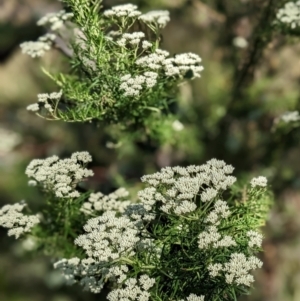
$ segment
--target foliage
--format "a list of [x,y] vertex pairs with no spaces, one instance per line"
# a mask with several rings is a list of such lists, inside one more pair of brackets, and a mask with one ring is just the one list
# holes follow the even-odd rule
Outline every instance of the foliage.
[[[66,8],[73,13],[66,13],[62,11],[57,14],[50,14],[38,21],[38,25],[49,26],[55,34],[47,34],[35,42],[27,42],[22,44],[23,51],[33,56],[40,56],[50,48],[49,44],[53,43],[69,56],[70,69],[68,73],[53,75],[45,71],[48,76],[57,84],[61,91],[57,93],[39,95],[38,103],[28,106],[28,110],[37,111],[48,119],[72,122],[100,121],[106,124],[118,124],[121,130],[129,131],[138,130],[143,134],[160,137],[155,130],[159,121],[170,114],[170,106],[175,100],[174,92],[178,83],[184,80],[199,77],[203,68],[200,64],[201,60],[198,55],[190,53],[180,54],[170,57],[168,52],[159,48],[160,42],[160,32],[169,20],[169,11],[153,11],[143,14],[137,10],[137,6],[130,4],[116,6],[109,10],[101,11],[101,1],[70,0],[64,1]],[[35,48],[42,48],[42,52],[37,52]]]
[[[263,237],[259,229],[265,225],[273,197],[265,177],[260,176],[249,181],[249,168],[262,157],[274,171],[268,173],[282,184],[283,180],[277,172],[282,166],[278,159],[284,152],[283,138],[299,126],[299,112],[292,108],[274,120],[269,132],[260,133],[266,147],[262,153],[259,149],[244,157],[249,148],[238,136],[252,118],[259,121],[261,103],[257,99],[270,83],[269,79],[253,83],[254,72],[268,44],[276,34],[297,35],[299,30],[298,1],[265,1],[251,41],[241,37],[233,38],[234,53],[226,56],[234,62],[242,62],[235,72],[227,71],[233,79],[230,83],[225,80],[210,85],[208,93],[214,100],[209,107],[210,115],[206,117],[199,104],[181,103],[181,113],[190,123],[182,124],[174,113],[177,106],[176,91],[179,83],[199,76],[202,70],[201,59],[194,53],[169,55],[167,51],[160,49],[162,29],[170,19],[168,11],[155,11],[143,14],[133,4],[119,5],[103,11],[101,1],[63,0],[66,10],[48,14],[37,23],[50,30],[35,42],[21,43],[22,51],[34,57],[43,56],[53,45],[64,54],[69,65],[68,70],[57,74],[44,69],[44,73],[58,86],[59,92],[38,94],[38,102],[30,105],[27,109],[46,119],[70,122],[88,122],[103,127],[111,140],[105,145],[123,155],[126,142],[129,148],[135,143],[141,148],[156,150],[162,145],[174,145],[186,153],[185,163],[210,156],[223,157],[229,153],[242,162],[239,167],[245,170],[244,178],[236,185],[232,166],[213,158],[205,164],[185,167],[165,167],[159,172],[141,177],[146,187],[138,192],[137,198],[130,197],[126,189],[121,188],[107,195],[97,192],[88,191],[82,182],[94,173],[85,167],[92,159],[87,152],[74,153],[69,159],[60,160],[56,155],[45,160],[34,159],[26,169],[30,185],[38,186],[45,199],[38,214],[33,216],[24,202],[4,206],[0,211],[0,225],[9,229],[8,235],[29,237],[35,249],[56,259],[55,268],[62,270],[68,284],[79,283],[87,290],[98,293],[104,288],[109,290],[108,300],[162,300],[199,301],[236,300],[240,295],[247,294],[254,279],[249,271],[262,267],[262,262],[254,255],[260,251]],[[228,128],[236,126],[237,136],[231,137]],[[157,138],[154,148],[150,138]],[[224,94],[216,90],[221,84]],[[119,174],[118,182],[126,182]],[[240,54],[246,47],[245,58]],[[26,206],[27,214],[20,213]]]
[[[220,160],[212,159],[203,165],[197,166],[165,168],[158,172],[141,178],[148,185],[138,193],[139,202],[125,201],[128,195],[125,189],[120,189],[106,197],[100,193],[87,193],[79,194],[76,185],[85,177],[90,175],[87,169],[83,169],[77,162],[88,163],[91,159],[87,152],[73,153],[70,159],[60,160],[55,156],[42,160],[33,160],[26,169],[26,173],[31,179],[29,183],[41,187],[47,196],[43,213],[35,223],[40,223],[32,229],[31,236],[37,247],[48,255],[73,258],[61,259],[53,266],[62,270],[69,285],[78,281],[87,290],[98,293],[109,283],[111,290],[107,300],[114,300],[126,296],[134,301],[138,296],[144,300],[180,300],[195,297],[206,300],[229,300],[246,292],[254,279],[248,272],[261,266],[262,262],[253,255],[261,249],[262,237],[256,230],[265,223],[269,210],[271,197],[267,188],[267,180],[263,177],[254,178],[246,187],[240,188],[233,186],[236,178],[231,175],[233,167]],[[0,213],[0,224],[8,228],[14,228],[14,219],[26,219],[27,215],[8,215],[8,219],[13,223],[8,225],[5,206]],[[128,288],[133,280],[134,292]],[[202,285],[195,286],[196,281]],[[135,283],[138,278],[141,284]],[[151,285],[144,284],[150,281]]]

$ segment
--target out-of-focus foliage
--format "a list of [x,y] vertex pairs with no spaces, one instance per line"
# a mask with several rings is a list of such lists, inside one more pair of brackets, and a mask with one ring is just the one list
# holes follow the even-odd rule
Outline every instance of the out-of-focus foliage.
[[[52,92],[53,86],[40,70],[40,64],[53,70],[63,70],[67,67],[63,55],[54,49],[39,62],[21,54],[18,44],[24,41],[37,39],[42,33],[35,23],[44,13],[60,10],[59,2],[52,0],[25,0],[5,0],[0,10],[0,186],[1,196],[0,205],[26,200],[32,208],[39,208],[40,195],[26,184],[25,167],[33,158],[42,158],[54,154],[66,156],[75,151],[88,150],[94,157],[93,168],[95,176],[86,184],[91,188],[107,193],[120,186],[129,188],[134,192],[140,189],[138,178],[163,166],[179,164],[199,164],[214,157],[222,159],[236,167],[235,175],[247,179],[260,174],[268,177],[274,191],[276,203],[265,230],[266,236],[262,258],[264,262],[263,269],[258,273],[255,288],[250,296],[240,299],[250,301],[296,301],[300,299],[300,226],[298,215],[300,208],[300,174],[299,147],[300,133],[298,127],[288,127],[284,124],[279,128],[274,127],[274,120],[283,113],[300,109],[299,86],[300,72],[299,51],[299,35],[278,31],[271,35],[270,26],[275,14],[273,9],[288,1],[268,0],[205,0],[144,0],[134,1],[142,10],[153,9],[170,9],[172,22],[163,30],[163,48],[174,54],[187,51],[198,53],[203,61],[202,78],[191,83],[179,85],[178,106],[172,108],[184,127],[167,122],[163,132],[169,143],[161,145],[147,139],[137,142],[133,139],[113,141],[109,132],[93,124],[65,124],[61,122],[49,122],[39,119],[25,110],[26,106],[36,100],[36,93]],[[80,292],[80,287],[65,288],[58,273],[53,271],[51,262],[44,258],[30,258],[30,242],[16,243],[13,238],[6,238],[4,229],[0,229],[0,300],[11,301],[59,301],[100,300],[99,296]],[[106,8],[129,1],[107,1],[103,2]]]

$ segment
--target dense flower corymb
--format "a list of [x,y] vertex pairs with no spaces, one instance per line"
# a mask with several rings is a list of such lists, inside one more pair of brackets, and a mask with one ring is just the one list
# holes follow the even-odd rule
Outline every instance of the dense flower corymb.
[[281,120],[286,123],[295,122],[300,120],[300,116],[298,111],[288,111],[286,112],[279,117],[279,120]]
[[300,1],[296,1],[298,2],[289,2],[285,4],[283,8],[279,9],[276,16],[279,22],[287,24],[293,29],[299,26],[300,24]]
[[[81,260],[77,258],[63,259],[56,263],[55,267],[61,269],[67,281],[71,283],[78,282],[86,289],[99,294],[107,280],[113,284],[113,289],[108,295],[108,301],[131,300],[149,301],[156,292],[151,288],[155,285],[155,290],[165,292],[172,287],[173,279],[182,279],[188,288],[194,287],[191,278],[204,276],[210,284],[210,295],[219,294],[218,288],[249,287],[254,280],[251,271],[262,266],[262,262],[252,254],[261,247],[262,235],[252,227],[239,227],[243,222],[243,207],[251,219],[248,203],[257,202],[260,194],[264,194],[265,189],[248,186],[249,197],[246,204],[231,201],[230,188],[237,179],[231,175],[234,168],[221,160],[213,159],[202,165],[166,167],[153,174],[143,176],[142,180],[147,186],[138,193],[139,203],[129,203],[124,207],[120,206],[119,199],[127,197],[127,193],[123,188],[107,196],[100,193],[91,194],[89,199],[80,210],[88,214],[103,214],[88,220],[84,227],[86,233],[77,237],[74,243],[85,251],[86,258]],[[204,301],[206,296],[195,294],[190,288],[184,291],[178,290],[178,301]],[[166,283],[166,273],[171,282]],[[167,294],[160,298],[167,301]],[[172,260],[178,253],[178,259]],[[182,271],[189,271],[184,276]],[[202,258],[207,259],[201,263]]]
[[43,26],[50,25],[50,29],[54,31],[55,31],[61,28],[64,24],[64,22],[68,20],[73,17],[73,13],[68,13],[64,10],[62,10],[58,12],[49,13],[42,17],[37,23],[38,26]]
[[9,229],[8,236],[15,236],[15,238],[19,238],[19,236],[25,233],[30,232],[33,227],[40,222],[40,221],[37,215],[24,215],[21,211],[27,206],[25,201],[11,205],[7,205],[3,206],[0,210],[0,226],[4,227]]
[[201,295],[202,296],[198,296],[195,294],[190,294],[186,299],[182,299],[178,301],[203,301],[205,300],[205,296]]
[[[182,215],[193,211],[197,208],[193,200],[199,195],[202,202],[207,202],[216,198],[218,194],[232,185],[236,181],[235,177],[230,175],[233,171],[233,167],[220,160],[212,159],[205,164],[198,166],[178,167],[165,167],[159,172],[149,175],[143,176],[142,181],[147,183],[151,186],[139,192],[140,199],[147,209],[150,209],[154,205],[155,201],[161,202],[160,210],[166,213],[174,212],[177,215]],[[159,188],[162,184],[167,188],[164,194],[161,193]]]
[[258,176],[260,177],[253,178],[250,183],[252,187],[266,187],[267,185],[267,178],[263,176]]
[[127,190],[123,188],[120,188],[114,192],[109,194],[110,195],[105,195],[100,192],[95,193],[91,193],[90,197],[89,197],[88,201],[83,204],[80,210],[86,214],[88,215],[90,214],[94,214],[97,212],[114,211],[121,212],[121,214],[130,203],[131,205],[131,201],[125,199],[129,194]]
[[139,241],[138,233],[139,233],[138,229],[132,221],[127,216],[116,217],[116,212],[112,211],[107,211],[101,216],[96,218],[90,219],[84,227],[87,234],[81,235],[75,240],[75,244],[82,247],[86,252],[87,255],[101,262],[118,259],[120,257],[124,254],[128,254],[128,256],[134,255],[133,249],[137,241]]
[[72,154],[71,158],[65,159],[60,159],[57,156],[53,156],[46,159],[36,159],[31,161],[25,172],[27,176],[31,178],[31,185],[35,181],[41,185],[45,190],[53,192],[57,197],[64,198],[75,198],[79,196],[79,192],[75,188],[77,183],[81,182],[83,179],[93,175],[93,171],[84,167],[89,161],[90,163],[92,159],[88,152],[77,152]]
[[20,46],[22,50],[22,54],[23,53],[30,55],[33,58],[38,57],[42,57],[45,53],[46,52],[50,50],[53,43],[56,38],[56,35],[48,33],[38,38],[40,39],[36,40],[38,41],[30,41],[21,43]]
[[254,277],[248,271],[262,267],[262,263],[256,256],[251,256],[248,258],[242,253],[232,253],[229,261],[223,265],[219,263],[214,264],[210,264],[208,267],[209,272],[211,277],[215,277],[219,275],[221,271],[225,272],[225,279],[228,284],[235,283],[241,285],[250,286],[253,281],[254,281]]
[[146,23],[151,24],[157,24],[160,28],[164,28],[166,25],[170,20],[169,11],[157,10],[159,11],[151,11],[147,13],[140,16],[139,19]]
[[47,93],[42,93],[37,95],[38,99],[38,103],[34,103],[27,106],[27,110],[35,112],[39,111],[41,107],[44,107],[49,113],[53,113],[54,111],[52,102],[59,101],[62,95],[62,91],[61,90],[58,92],[53,92],[49,94]]
[[134,278],[130,278],[125,281],[125,288],[118,288],[113,290],[108,294],[107,299],[110,301],[129,300],[133,300],[148,301],[150,297],[150,293],[148,291],[154,284],[155,283],[155,279],[151,278],[147,275],[141,275],[138,280]]
[[120,18],[124,18],[126,17],[131,18],[136,17],[141,15],[141,12],[137,10],[137,6],[132,4],[122,4],[124,5],[119,5],[115,6],[108,10],[105,10],[103,14],[104,14],[105,17],[113,18],[115,17]]

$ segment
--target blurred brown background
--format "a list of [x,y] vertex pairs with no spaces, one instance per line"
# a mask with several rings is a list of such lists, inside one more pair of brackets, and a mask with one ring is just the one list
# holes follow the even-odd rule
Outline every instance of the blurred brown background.
[[[117,149],[107,148],[109,139],[102,129],[93,124],[68,124],[43,120],[26,111],[26,106],[36,101],[36,94],[54,91],[55,87],[41,71],[41,65],[53,71],[64,69],[66,61],[59,52],[53,50],[40,60],[34,60],[20,52],[19,44],[24,41],[36,40],[44,31],[36,25],[36,21],[46,13],[61,9],[60,2],[53,0],[0,0],[0,206],[25,199],[33,210],[38,210],[43,199],[41,194],[28,186],[24,171],[30,160],[51,155],[68,156],[74,151],[88,150],[94,158],[93,167],[96,176],[87,183],[89,188],[108,192],[120,186],[126,186],[133,194],[140,188],[139,177],[169,164],[200,164],[213,157],[224,160],[236,167],[235,175],[243,180],[258,175],[267,176],[274,190],[276,202],[264,232],[266,237],[264,245],[265,252],[261,256],[264,262],[264,268],[256,274],[256,282],[252,295],[240,298],[244,301],[300,301],[300,295],[300,192],[300,165],[299,132],[297,128],[275,133],[271,131],[274,118],[286,111],[299,109],[300,51],[299,38],[269,33],[269,29],[274,13],[272,5],[277,1],[255,0],[147,0],[133,1],[144,11],[151,9],[168,9],[171,13],[171,21],[163,32],[163,48],[174,54],[181,52],[193,52],[199,54],[203,60],[204,69],[201,79],[179,86],[178,105],[174,110],[185,127],[161,147],[152,142],[137,143],[129,142]],[[52,270],[51,259],[30,255],[30,241],[17,241],[6,236],[6,230],[0,228],[0,301],[76,301],[102,300],[99,296],[81,292],[79,287],[65,287],[58,273]],[[107,1],[103,3],[107,7],[128,1]]]

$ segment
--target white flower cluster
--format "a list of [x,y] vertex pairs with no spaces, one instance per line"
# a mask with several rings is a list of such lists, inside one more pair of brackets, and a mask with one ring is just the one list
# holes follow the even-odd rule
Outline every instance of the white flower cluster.
[[226,219],[231,213],[228,206],[226,202],[218,199],[215,203],[213,208],[207,216],[204,222],[211,224],[211,225],[207,227],[204,231],[199,234],[198,239],[198,247],[201,249],[217,248],[224,247],[229,247],[237,245],[235,241],[231,236],[227,235],[223,237],[218,231],[217,225],[220,225],[222,219]]
[[228,247],[235,246],[237,245],[234,239],[230,236],[226,235],[223,238],[221,235],[218,231],[217,227],[215,226],[209,226],[207,230],[200,233],[198,237],[198,245],[199,249],[206,249],[215,248]]
[[140,75],[133,77],[129,74],[124,75],[120,78],[121,82],[120,89],[125,91],[124,96],[137,96],[140,94],[144,87],[148,88],[152,88],[156,84],[158,75],[156,72],[152,72],[148,71],[149,72],[146,72],[142,75]]
[[145,68],[149,68],[149,69],[158,71],[159,70],[163,70],[166,76],[170,77],[177,76],[181,77],[185,76],[188,71],[192,71],[193,75],[192,74],[191,78],[200,77],[200,73],[204,68],[200,64],[202,60],[197,54],[191,53],[176,54],[174,58],[166,58],[169,56],[169,52],[160,49],[156,49],[154,53],[141,57],[136,60],[136,64]]
[[127,271],[128,273],[129,269],[127,265],[121,264],[123,265],[115,265],[111,266],[108,270],[107,276],[106,277],[114,281],[119,284],[120,284],[126,280],[127,276]]
[[[78,282],[81,286],[82,285],[84,290],[93,292],[94,293],[100,293],[103,287],[107,277],[109,273],[109,269],[97,262],[91,258],[84,259],[80,260],[79,258],[75,257],[70,259],[62,259],[54,263],[54,268],[59,269],[62,273],[64,277],[65,281],[67,285],[71,285]],[[94,276],[97,275],[97,277]]]
[[25,215],[21,212],[27,204],[23,201],[12,205],[7,205],[3,206],[0,210],[0,226],[10,229],[8,231],[8,236],[15,236],[15,238],[19,238],[19,236],[25,233],[30,232],[33,227],[40,222],[40,221],[37,215]]
[[38,94],[37,96],[38,98],[38,103],[34,103],[27,106],[27,110],[30,111],[36,112],[39,111],[40,107],[40,105],[44,105],[44,108],[51,113],[55,112],[52,106],[49,102],[49,100],[52,101],[57,101],[61,99],[62,94],[62,90],[58,92],[53,92],[49,94],[47,93]]
[[48,33],[44,35],[43,36],[39,37],[37,41],[30,41],[21,43],[20,46],[22,50],[22,54],[23,53],[27,54],[33,58],[38,57],[42,57],[45,53],[46,51],[50,50],[53,43],[56,38],[56,36],[57,35]]
[[145,14],[143,14],[139,17],[140,21],[141,19],[144,23],[152,25],[151,24],[157,25],[160,28],[164,28],[170,20],[170,15],[169,11],[161,10],[157,10],[159,11],[151,11]]
[[286,112],[279,117],[279,120],[281,120],[286,123],[295,122],[300,120],[300,116],[298,111],[288,111]]
[[5,128],[0,127],[0,142],[1,140],[0,147],[0,156],[3,155],[9,154],[21,141],[22,140],[20,135],[17,133],[10,130],[8,130]]
[[226,283],[230,284],[234,283],[240,285],[250,286],[253,281],[254,283],[254,278],[249,272],[254,269],[261,268],[262,263],[256,256],[251,256],[248,258],[242,253],[232,253],[230,257],[230,261],[222,265],[222,264],[218,263],[209,265],[208,268],[210,276],[213,277],[219,276],[220,271],[225,272],[225,279]]
[[293,29],[299,26],[300,24],[300,1],[295,1],[297,2],[290,2],[286,3],[284,7],[278,10],[276,17],[279,22],[288,24],[292,29]]
[[259,187],[266,187],[267,185],[267,178],[263,176],[258,176],[260,177],[253,178],[250,182],[250,183],[253,188],[258,186]]
[[240,36],[236,36],[233,40],[232,42],[235,47],[242,48],[246,48],[248,46],[248,42],[244,37]]
[[147,49],[152,47],[152,43],[146,40],[145,39],[142,43],[142,47],[143,49]]
[[[236,180],[236,178],[230,175],[234,169],[231,165],[227,165],[223,160],[212,159],[205,164],[198,166],[192,165],[185,168],[180,166],[174,167],[165,167],[159,172],[149,175],[144,176],[140,179],[151,186],[139,192],[139,197],[146,209],[150,211],[152,207],[157,201],[162,203],[159,209],[169,214],[171,212],[177,215],[185,214],[193,211],[196,209],[195,198],[199,195],[202,202],[206,202],[212,200],[220,193],[232,185]],[[162,195],[160,188],[162,186],[166,188],[164,193]]]
[[64,24],[64,22],[68,20],[73,17],[73,13],[68,13],[64,10],[62,10],[58,12],[49,13],[42,17],[37,23],[38,26],[45,26],[50,25],[50,29],[54,31],[55,31],[61,28]]
[[[198,55],[191,53],[179,54],[172,58],[168,58],[170,52],[160,49],[156,49],[150,54],[148,50],[145,56],[143,51],[136,60],[135,64],[143,69],[143,71],[137,75],[127,74],[121,76],[120,90],[124,91],[124,96],[136,97],[141,95],[141,91],[145,88],[151,88],[155,86],[160,75],[164,77],[174,77],[175,79],[182,78],[190,73],[190,78],[200,77],[200,73],[204,67],[200,65],[201,59]],[[111,9],[104,11],[104,16],[111,18],[117,17],[119,18],[136,17],[153,29],[153,25],[157,28],[163,28],[170,19],[168,11],[151,11],[145,14],[141,14],[137,9],[137,5],[128,4],[111,7]],[[145,32],[122,33],[119,31],[113,31],[113,30],[108,33],[107,38],[121,47],[134,46],[136,49],[141,43],[141,47],[144,51],[152,47],[152,42],[145,40]]]
[[[138,194],[143,203],[129,205],[125,210],[125,215],[132,219],[132,220],[136,221],[137,225],[142,223],[142,221],[144,221],[148,222],[155,219],[155,215],[149,211],[151,211],[151,206],[147,205],[149,201],[148,199],[142,199],[144,198],[140,196],[142,195],[142,191],[141,190]],[[155,200],[151,198],[150,202],[151,201],[155,202]]]
[[[83,248],[88,258],[81,260],[77,258],[67,259],[63,259],[54,264],[55,268],[61,269],[68,284],[72,284],[78,281],[85,289],[98,294],[103,289],[103,283],[108,280],[112,280],[117,283],[122,284],[128,277],[128,268],[125,264],[120,264],[119,260],[133,256],[137,250],[143,249],[149,251],[151,249],[158,253],[162,250],[155,249],[151,239],[143,238],[143,224],[140,219],[136,220],[130,217],[125,213],[118,217],[116,211],[106,211],[102,216],[88,220],[84,228],[87,233],[76,238],[75,244]],[[146,291],[152,286],[154,280],[145,275],[140,277],[140,283]],[[111,298],[117,294],[124,290],[119,289],[111,293]],[[146,294],[142,293],[139,298],[144,298]],[[130,204],[127,208],[134,206]],[[138,211],[133,209],[130,212]]]
[[202,60],[201,59],[197,54],[191,53],[184,53],[182,54],[178,54],[177,56],[176,54],[174,58],[169,58],[164,61],[164,66],[165,72],[167,76],[184,76],[188,71],[192,71],[193,75],[192,78],[200,77],[200,73],[204,68],[200,64]]
[[115,43],[121,47],[125,47],[128,45],[132,45],[137,47],[140,43],[142,41],[141,45],[144,50],[148,49],[152,47],[152,43],[151,42],[146,40],[141,40],[145,37],[145,33],[141,32],[126,33],[122,34],[118,31],[110,31],[106,36],[107,39],[111,41],[115,41]]
[[[108,295],[108,301],[121,300],[125,301],[142,300],[149,301],[150,295],[149,290],[156,282],[147,275],[132,278],[128,264],[134,265],[137,257],[147,251],[147,262],[152,263],[152,257],[159,261],[164,244],[150,236],[145,225],[154,220],[157,208],[163,212],[180,215],[195,211],[199,200],[203,202],[212,201],[212,208],[204,219],[205,229],[198,235],[198,246],[201,250],[235,247],[237,243],[232,236],[222,234],[218,228],[222,219],[226,219],[230,214],[229,206],[226,202],[219,199],[207,198],[210,193],[202,194],[209,189],[213,189],[217,196],[234,183],[236,179],[230,175],[233,171],[233,167],[220,160],[212,159],[205,164],[198,166],[178,167],[167,167],[156,173],[142,177],[142,181],[147,183],[148,187],[138,192],[140,203],[132,204],[123,207],[121,212],[116,203],[128,194],[125,189],[121,189],[107,196],[100,193],[92,194],[88,202],[93,205],[86,207],[88,213],[93,210],[104,211],[103,215],[95,218],[89,219],[84,227],[86,233],[76,238],[75,245],[83,248],[86,254],[86,259],[81,260],[77,258],[63,259],[56,263],[55,267],[61,269],[67,281],[71,283],[78,282],[86,289],[97,293],[101,291],[105,282],[110,281],[114,283],[113,289]],[[254,281],[253,276],[249,274],[250,271],[261,266],[261,261],[253,256],[247,257],[242,253],[238,253],[234,248],[227,263],[211,263],[208,267],[210,277],[222,276],[228,284],[244,285],[248,286]],[[246,233],[249,239],[248,244],[250,248],[261,245],[262,237],[259,233],[251,230]],[[206,297],[192,294],[180,301],[203,301]],[[183,223],[177,223],[178,231],[189,233],[189,228]]]
[[226,202],[221,200],[218,200],[214,205],[214,209],[210,212],[205,220],[205,222],[210,223],[214,225],[218,225],[220,224],[220,220],[223,219],[227,218],[230,214],[230,211],[228,206]]
[[249,247],[251,247],[251,248],[255,246],[260,247],[261,247],[263,238],[263,235],[259,233],[256,231],[251,230],[247,232],[247,235],[250,239],[248,243]]
[[144,274],[139,277],[138,281],[134,278],[130,278],[126,280],[124,284],[126,288],[118,288],[113,290],[107,295],[107,299],[110,301],[126,301],[124,300],[131,301],[137,300],[142,301],[148,301],[150,298],[150,294],[148,291],[154,284],[156,279],[150,278],[148,275]]
[[26,175],[38,183],[45,189],[53,192],[58,198],[74,198],[79,197],[80,193],[75,189],[77,183],[90,176],[93,176],[93,171],[84,168],[85,164],[92,161],[92,159],[88,152],[76,152],[72,154],[71,158],[65,159],[60,159],[56,156],[53,156],[46,159],[35,159],[30,162],[25,171]]
[[132,4],[122,4],[124,5],[120,5],[114,6],[110,9],[104,11],[103,15],[108,18],[119,17],[132,18],[140,16],[142,14],[141,12],[137,10],[137,6]]
[[174,131],[182,131],[184,129],[184,125],[178,120],[176,120],[172,123],[172,127]]
[[152,70],[158,70],[163,68],[164,63],[166,59],[169,54],[169,52],[160,49],[156,49],[155,52],[145,56],[143,56],[137,59],[135,63],[139,66],[146,67]]
[[128,44],[134,45],[138,45],[140,43],[141,39],[145,37],[145,34],[142,32],[135,32],[131,33],[125,33],[121,36],[122,37],[115,42],[119,45],[119,46],[124,47]]
[[94,214],[98,211],[114,211],[118,212],[123,213],[126,207],[130,204],[131,204],[131,201],[125,199],[129,194],[127,190],[124,188],[120,188],[114,192],[109,194],[110,195],[105,195],[100,192],[95,193],[91,193],[91,194],[87,202],[83,203],[83,204],[80,210],[86,214],[88,215],[93,214]]
[[222,264],[218,263],[214,263],[216,264],[209,264],[207,268],[209,272],[209,274],[211,277],[215,277],[219,276],[220,270],[221,272],[223,268]]
[[195,294],[190,294],[186,299],[182,299],[178,301],[203,301],[205,300],[205,296],[201,295],[202,296],[198,296]]
[[107,211],[102,216],[88,220],[83,229],[88,233],[76,237],[75,244],[83,248],[88,256],[93,258],[100,262],[107,262],[118,259],[122,256],[133,256],[135,253],[134,248],[136,244],[140,239],[138,236],[139,232],[140,232],[135,223],[125,216],[116,217],[116,211]]
[[138,6],[131,4],[122,4],[124,5],[120,5],[114,6],[110,9],[104,11],[103,15],[108,18],[137,18],[142,21],[146,24],[150,26],[154,26],[160,28],[164,28],[166,25],[170,20],[169,11],[160,10],[156,11],[151,11],[147,13],[143,14],[138,10],[137,11]]

